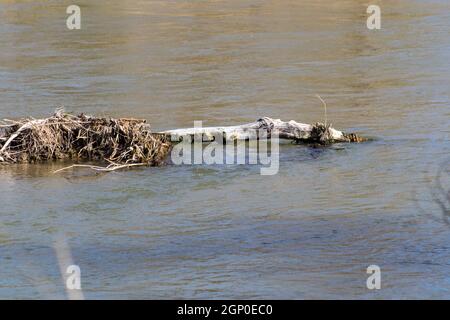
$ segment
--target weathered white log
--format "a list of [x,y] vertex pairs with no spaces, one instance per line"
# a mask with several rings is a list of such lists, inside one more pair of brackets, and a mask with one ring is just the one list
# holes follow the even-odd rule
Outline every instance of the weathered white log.
[[203,142],[212,141],[218,136],[228,141],[239,140],[252,140],[259,139],[262,135],[269,138],[273,135],[278,135],[278,138],[285,139],[294,140],[298,142],[328,143],[339,142],[361,142],[363,139],[355,134],[347,134],[323,124],[319,123],[313,125],[309,124],[299,123],[293,120],[286,122],[279,119],[273,119],[268,117],[264,117],[254,122],[236,126],[212,127],[198,127],[181,129],[167,130],[159,133],[165,134],[170,136],[172,141],[179,141],[181,137],[190,136],[202,136]]

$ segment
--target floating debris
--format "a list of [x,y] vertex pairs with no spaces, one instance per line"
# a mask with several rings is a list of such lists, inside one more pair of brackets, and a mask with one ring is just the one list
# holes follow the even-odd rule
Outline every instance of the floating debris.
[[138,166],[157,166],[165,163],[168,155],[173,145],[187,136],[202,135],[202,141],[213,141],[215,136],[219,135],[228,140],[244,140],[277,137],[281,139],[289,139],[299,143],[328,145],[332,143],[347,142],[361,142],[367,140],[353,133],[347,134],[332,128],[330,124],[317,123],[313,125],[265,117],[254,122],[238,126],[177,129],[155,133],[150,131],[150,125],[143,119],[122,118],[118,119],[93,117],[82,114],[74,115],[65,112],[61,109],[56,111],[51,117],[43,119],[30,118],[18,120],[5,120],[0,125],[0,163],[33,163],[59,159],[92,160],[106,162],[106,167],[83,164],[75,164],[57,171],[75,167],[87,167],[100,171],[111,171],[127,167]]
[[77,116],[66,113],[62,110],[57,110],[52,117],[44,119],[37,119],[5,120],[0,126],[0,162],[7,163],[29,163],[60,159],[89,160],[101,160],[109,163],[107,168],[111,170],[133,165],[147,165],[154,166],[162,164],[170,150],[171,144],[165,135],[152,133],[149,126],[144,119],[111,119],[93,117],[82,114]]

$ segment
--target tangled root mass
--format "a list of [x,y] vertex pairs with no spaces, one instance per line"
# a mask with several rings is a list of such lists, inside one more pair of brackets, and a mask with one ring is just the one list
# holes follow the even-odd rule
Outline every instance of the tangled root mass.
[[152,133],[149,126],[145,120],[133,119],[111,119],[92,117],[81,114],[77,116],[59,110],[51,117],[44,119],[24,119],[17,121],[6,120],[0,127],[0,162],[11,163],[37,162],[41,161],[62,159],[97,160],[106,161],[113,165],[121,166],[129,164],[159,165],[163,163],[171,147],[169,139],[164,135]]

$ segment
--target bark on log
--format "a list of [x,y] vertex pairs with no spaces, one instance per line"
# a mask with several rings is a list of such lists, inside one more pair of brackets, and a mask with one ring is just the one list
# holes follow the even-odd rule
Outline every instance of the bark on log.
[[224,140],[230,141],[239,140],[252,140],[259,139],[263,132],[268,139],[275,134],[281,139],[293,140],[300,143],[316,143],[325,144],[339,142],[362,142],[364,139],[353,133],[347,134],[322,123],[310,124],[299,123],[293,120],[286,122],[279,119],[273,119],[268,117],[264,117],[254,122],[236,126],[214,127],[204,127],[168,130],[159,133],[171,136],[172,141],[180,141],[183,136],[202,136],[204,142],[212,141],[218,136],[222,136]]

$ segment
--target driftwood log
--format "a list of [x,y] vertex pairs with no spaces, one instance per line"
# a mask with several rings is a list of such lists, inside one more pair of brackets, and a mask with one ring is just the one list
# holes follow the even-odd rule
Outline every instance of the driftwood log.
[[254,122],[236,126],[212,127],[199,127],[169,130],[160,132],[162,134],[169,135],[172,141],[179,141],[186,136],[202,136],[203,142],[213,141],[218,136],[227,141],[240,140],[252,140],[259,139],[263,134],[264,138],[269,138],[273,135],[277,135],[279,139],[284,139],[293,140],[299,143],[313,143],[326,144],[342,142],[363,142],[363,138],[353,133],[347,133],[337,130],[326,124],[318,123],[313,125],[309,124],[300,123],[293,120],[286,122],[279,119],[273,119],[268,117],[264,117]]
[[[339,142],[360,142],[366,140],[353,133],[348,134],[333,128],[329,125],[320,123],[312,124],[299,123],[293,120],[286,122],[281,120],[265,117],[254,122],[236,126],[210,127],[197,127],[195,122],[193,128],[168,130],[160,132],[152,132],[145,120],[137,119],[112,119],[92,117],[81,114],[77,116],[66,113],[62,110],[58,110],[51,117],[43,119],[36,119],[6,120],[0,124],[0,163],[14,163],[35,162],[60,159],[87,160],[95,160],[109,163],[108,167],[89,166],[96,170],[109,171],[127,167],[143,165],[158,165],[163,164],[173,145],[185,137],[193,137],[192,141],[198,141],[199,137],[205,142],[214,141],[219,138],[228,141],[241,140],[270,139],[276,136],[281,139],[286,139],[301,143],[328,144]],[[72,166],[88,166],[81,164],[76,164]]]

